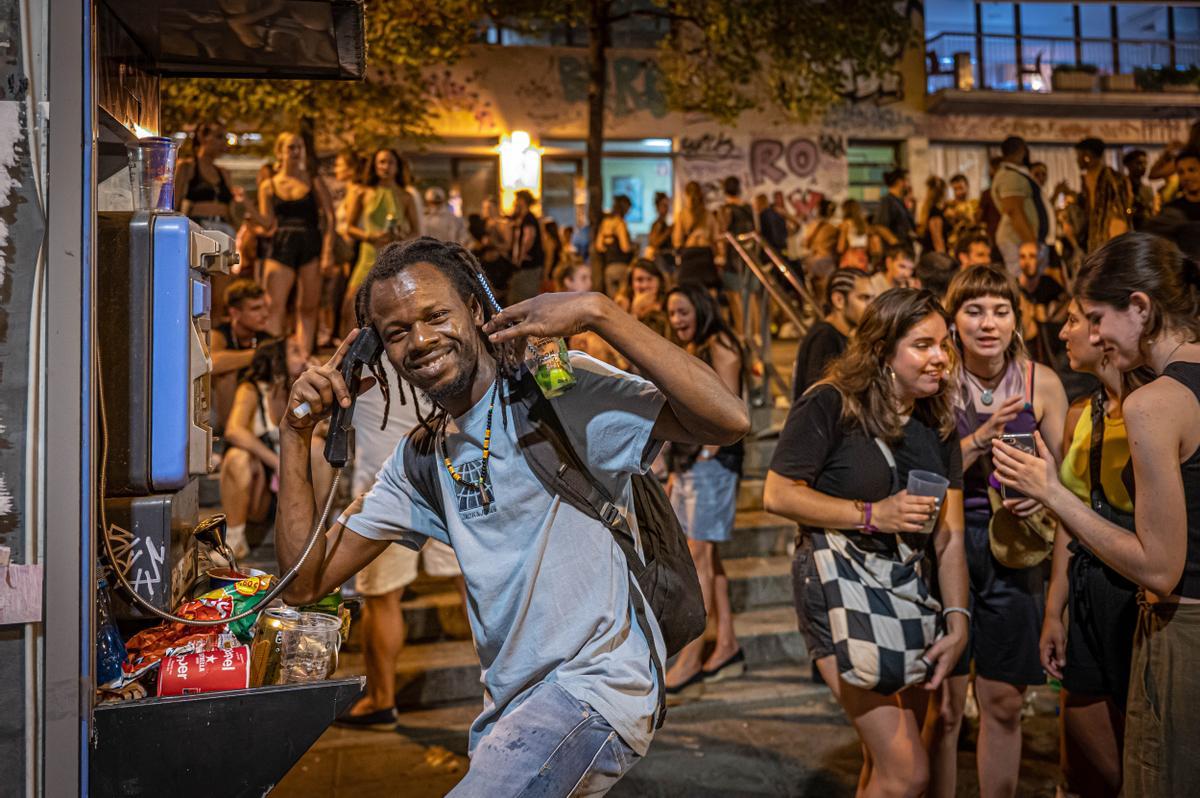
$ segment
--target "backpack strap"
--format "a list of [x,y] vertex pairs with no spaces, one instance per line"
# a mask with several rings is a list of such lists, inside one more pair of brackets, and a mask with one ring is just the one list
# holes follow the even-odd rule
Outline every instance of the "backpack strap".
[[552,403],[541,392],[531,374],[523,370],[519,379],[510,382],[508,400],[517,410],[513,414],[520,450],[531,470],[545,488],[584,514],[602,523],[608,529],[624,555],[628,571],[628,590],[636,621],[647,643],[654,668],[658,689],[658,706],[654,727],[660,728],[665,718],[666,703],[665,668],[657,650],[639,578],[646,568],[637,549],[631,526],[611,495],[581,459],[571,443]]
[[438,479],[435,449],[435,437],[426,426],[418,425],[411,430],[406,437],[403,455],[403,463],[405,476],[429,506],[442,520],[445,526],[446,515]]

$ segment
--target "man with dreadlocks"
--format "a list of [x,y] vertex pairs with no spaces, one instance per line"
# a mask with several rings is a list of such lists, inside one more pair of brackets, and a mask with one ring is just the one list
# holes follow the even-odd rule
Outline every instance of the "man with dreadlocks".
[[[602,294],[545,294],[496,312],[478,262],[460,246],[423,238],[385,248],[359,292],[358,318],[379,332],[388,360],[404,380],[428,396],[438,410],[423,422],[436,438],[438,508],[431,505],[405,473],[403,439],[367,494],[357,499],[315,548],[284,598],[299,605],[332,591],[394,542],[417,549],[430,537],[453,546],[468,586],[469,616],[482,669],[484,708],[470,732],[471,767],[452,796],[603,795],[646,752],[653,736],[660,678],[651,662],[663,659],[662,634],[651,615],[649,640],[635,619],[635,591],[623,554],[608,528],[550,492],[534,474],[521,452],[510,393],[525,338],[558,337],[593,331],[626,357],[646,378],[629,375],[580,353],[571,353],[577,385],[551,402],[572,447],[625,513],[632,517],[631,474],[645,472],[664,441],[722,446],[739,440],[750,427],[746,408],[709,367],[642,325]],[[346,407],[352,400],[338,370],[353,334],[324,366],[309,369],[294,386],[288,410],[307,402],[312,411],[300,418],[290,411],[281,433],[281,478],[277,546],[281,569],[295,564],[313,524],[316,504],[306,457],[314,423],[328,415],[335,401]]]

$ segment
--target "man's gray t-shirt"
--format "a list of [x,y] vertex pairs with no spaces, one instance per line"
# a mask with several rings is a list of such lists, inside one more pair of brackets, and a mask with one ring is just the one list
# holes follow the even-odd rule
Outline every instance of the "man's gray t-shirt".
[[[624,555],[607,528],[547,491],[530,469],[516,444],[515,424],[500,397],[496,398],[486,487],[490,502],[485,507],[476,488],[456,484],[444,468],[439,467],[439,485],[447,515],[445,523],[409,482],[404,474],[402,440],[368,493],[356,500],[341,518],[343,525],[365,537],[420,547],[428,536],[450,544],[458,557],[470,598],[468,612],[482,669],[484,710],[471,727],[470,751],[494,723],[521,703],[531,687],[544,680],[558,683],[575,697],[593,706],[637,753],[645,755],[652,737],[658,695],[648,645],[634,617],[629,595],[630,581]],[[634,526],[630,475],[646,471],[659,447],[650,435],[665,398],[650,382],[618,370],[579,352],[570,352],[577,385],[552,403],[578,454],[619,501]],[[466,481],[478,481],[487,415],[493,392],[489,393],[461,417],[450,419],[446,429],[446,453]],[[651,619],[657,652],[665,661],[665,651],[657,624]]]
[[[1015,164],[1004,163],[993,178],[991,192],[998,208],[1003,209],[1004,205],[1003,200],[1012,197],[1022,198],[1022,210],[1030,229],[1036,235],[1039,225],[1039,220],[1033,192],[1033,185],[1027,172]],[[1021,242],[1008,214],[1003,215],[996,234],[997,242]]]

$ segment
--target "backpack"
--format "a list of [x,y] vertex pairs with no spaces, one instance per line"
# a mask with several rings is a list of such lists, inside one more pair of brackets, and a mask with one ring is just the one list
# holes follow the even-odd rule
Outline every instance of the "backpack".
[[[633,505],[642,546],[642,557],[638,555],[629,522],[617,507],[606,487],[600,483],[575,451],[550,400],[546,399],[529,373],[523,370],[519,379],[509,381],[505,402],[514,406],[513,416],[521,452],[534,475],[549,492],[607,527],[625,556],[631,583],[629,593],[639,627],[648,643],[658,682],[659,707],[655,728],[661,727],[665,713],[665,668],[655,648],[647,611],[657,618],[669,658],[704,633],[707,619],[700,587],[685,535],[661,485],[655,477],[637,473],[631,476]],[[438,479],[439,464],[435,450],[435,435],[425,426],[415,427],[409,434],[403,457],[406,477],[439,516],[447,518]]]

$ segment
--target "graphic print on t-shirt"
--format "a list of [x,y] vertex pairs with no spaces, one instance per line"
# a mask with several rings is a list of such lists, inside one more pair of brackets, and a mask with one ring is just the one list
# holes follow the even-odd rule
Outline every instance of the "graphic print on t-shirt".
[[460,517],[465,521],[481,517],[494,510],[494,504],[495,498],[492,487],[491,474],[487,475],[484,485],[484,490],[487,495],[488,505],[484,505],[478,484],[483,462],[481,458],[461,465],[455,465],[455,470],[461,475],[463,482],[454,481],[454,485]]

